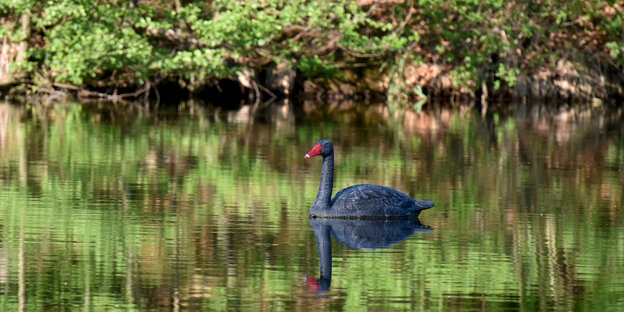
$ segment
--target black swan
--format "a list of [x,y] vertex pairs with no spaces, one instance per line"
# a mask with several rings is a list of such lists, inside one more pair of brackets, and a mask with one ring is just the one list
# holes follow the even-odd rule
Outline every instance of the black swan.
[[359,218],[385,218],[408,217],[418,217],[421,211],[433,207],[435,203],[425,200],[416,200],[400,192],[389,187],[371,184],[363,184],[351,186],[341,190],[331,199],[334,175],[334,153],[333,144],[328,140],[320,140],[304,158],[308,158],[320,155],[323,156],[321,180],[317,197],[310,211],[310,217]]

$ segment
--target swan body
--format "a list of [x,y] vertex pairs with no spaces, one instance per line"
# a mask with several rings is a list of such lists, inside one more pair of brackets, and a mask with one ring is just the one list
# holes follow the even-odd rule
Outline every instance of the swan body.
[[334,157],[333,144],[328,140],[321,140],[315,146],[305,157],[323,156],[322,172],[318,195],[310,211],[310,217],[371,218],[419,217],[420,211],[433,207],[435,203],[425,200],[416,200],[390,187],[372,184],[363,184],[351,186],[341,190],[331,199],[334,171]]

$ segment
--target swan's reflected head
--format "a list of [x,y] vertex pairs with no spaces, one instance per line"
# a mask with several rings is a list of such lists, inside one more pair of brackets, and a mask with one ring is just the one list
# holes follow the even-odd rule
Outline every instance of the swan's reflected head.
[[304,158],[308,158],[313,157],[320,155],[324,157],[325,156],[331,155],[333,152],[333,144],[328,140],[324,139],[317,142],[315,146],[304,156]]

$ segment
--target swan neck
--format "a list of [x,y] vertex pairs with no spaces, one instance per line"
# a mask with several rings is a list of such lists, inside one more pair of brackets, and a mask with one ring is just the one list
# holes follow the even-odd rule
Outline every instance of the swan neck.
[[316,199],[312,207],[320,208],[329,209],[333,186],[334,174],[334,157],[333,153],[323,157],[321,179],[318,194]]

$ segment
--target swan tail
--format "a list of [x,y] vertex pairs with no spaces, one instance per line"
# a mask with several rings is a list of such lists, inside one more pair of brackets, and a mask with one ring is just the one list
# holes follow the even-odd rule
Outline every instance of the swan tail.
[[428,209],[434,206],[434,202],[433,201],[423,200],[415,200],[415,206],[418,211]]

